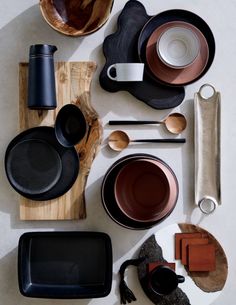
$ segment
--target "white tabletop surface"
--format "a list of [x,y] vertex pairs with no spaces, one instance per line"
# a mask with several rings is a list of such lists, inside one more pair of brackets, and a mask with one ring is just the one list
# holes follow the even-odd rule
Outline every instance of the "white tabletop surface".
[[[85,38],[71,38],[58,33],[48,26],[41,16],[37,0],[0,0],[0,42],[1,46],[0,59],[0,153],[1,157],[0,178],[1,183],[0,198],[0,305],[55,304],[67,305],[78,304],[119,304],[117,270],[124,260],[135,256],[141,244],[154,232],[170,224],[178,222],[188,222],[199,225],[213,234],[222,245],[227,255],[229,266],[228,279],[222,293],[212,305],[235,304],[236,260],[235,236],[236,230],[235,178],[236,132],[235,124],[236,114],[236,61],[235,57],[236,41],[236,23],[235,19],[236,1],[208,0],[168,0],[162,1],[142,0],[149,15],[153,15],[168,9],[179,8],[190,10],[201,16],[211,26],[216,42],[216,53],[214,61],[210,69],[202,79],[186,87],[186,96],[184,101],[178,108],[169,110],[155,110],[149,107],[126,92],[108,93],[100,87],[98,78],[105,61],[102,51],[103,38],[115,31],[117,18],[126,1],[116,0],[109,21],[97,32]],[[107,148],[105,141],[112,128],[104,127],[104,142],[94,162],[88,179],[86,191],[87,219],[82,221],[19,221],[18,196],[10,186],[5,176],[3,164],[5,150],[8,143],[18,133],[18,62],[27,61],[29,46],[37,43],[55,44],[59,49],[55,54],[55,60],[68,61],[97,61],[98,67],[92,85],[92,102],[105,125],[109,119],[163,119],[169,112],[180,111],[186,115],[188,122],[188,128],[183,134],[188,142],[184,145],[163,146],[153,145],[133,146],[118,154],[113,153]],[[107,232],[111,236],[114,256],[112,292],[105,298],[89,300],[54,300],[25,298],[18,292],[17,273],[17,251],[18,239],[23,232],[32,231],[47,231],[50,230],[91,230]],[[119,226],[110,219],[103,208],[100,198],[100,189],[103,176],[110,165],[120,157],[135,152],[146,152],[160,157],[172,167],[178,177],[180,188],[180,195],[174,212],[163,222],[150,230],[138,231],[129,230]],[[222,197],[222,204],[211,216],[203,216],[194,203],[194,186],[193,121],[193,95],[203,83],[211,83],[222,95],[221,161]],[[167,137],[168,135],[162,127],[148,128],[126,128],[131,137]],[[151,304],[142,291],[137,278],[135,267],[128,271],[130,288],[134,291],[138,299],[137,304]]]

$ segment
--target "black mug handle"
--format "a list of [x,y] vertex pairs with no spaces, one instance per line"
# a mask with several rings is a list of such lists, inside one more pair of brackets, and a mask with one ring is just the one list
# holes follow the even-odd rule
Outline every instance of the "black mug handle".
[[177,275],[178,283],[182,283],[185,282],[185,277],[181,275]]

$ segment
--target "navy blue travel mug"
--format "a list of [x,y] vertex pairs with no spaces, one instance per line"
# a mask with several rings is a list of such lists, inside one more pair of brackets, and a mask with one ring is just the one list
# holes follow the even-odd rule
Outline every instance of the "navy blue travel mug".
[[30,46],[29,57],[28,87],[28,108],[33,109],[43,109],[47,110],[56,108],[57,104],[56,98],[55,79],[54,62],[53,55],[57,48],[56,46],[43,44],[38,44]]

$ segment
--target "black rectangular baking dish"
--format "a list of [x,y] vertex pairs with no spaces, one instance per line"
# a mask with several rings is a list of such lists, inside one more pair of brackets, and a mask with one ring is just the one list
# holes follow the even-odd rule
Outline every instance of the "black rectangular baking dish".
[[64,299],[83,298],[97,298],[106,296],[110,293],[112,280],[112,247],[110,238],[107,234],[100,232],[29,232],[24,234],[19,238],[18,253],[18,277],[20,293],[27,297]]

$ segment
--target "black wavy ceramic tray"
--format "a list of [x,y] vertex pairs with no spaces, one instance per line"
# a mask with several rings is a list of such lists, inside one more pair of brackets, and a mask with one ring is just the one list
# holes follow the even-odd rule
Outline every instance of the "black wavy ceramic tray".
[[100,84],[103,89],[110,92],[115,92],[123,90],[127,91],[137,98],[153,108],[160,109],[164,109],[173,108],[179,105],[183,101],[185,94],[184,87],[172,87],[161,84],[156,81],[145,71],[144,76],[144,80],[141,82],[116,82],[109,79],[107,75],[107,70],[110,65],[115,63],[138,62],[140,61],[138,55],[138,40],[140,32],[146,23],[150,20],[151,16],[147,15],[145,8],[140,2],[133,0],[129,0],[126,4],[118,18],[118,28],[116,32],[106,37],[103,44],[103,50],[106,60],[106,62],[100,74]]

